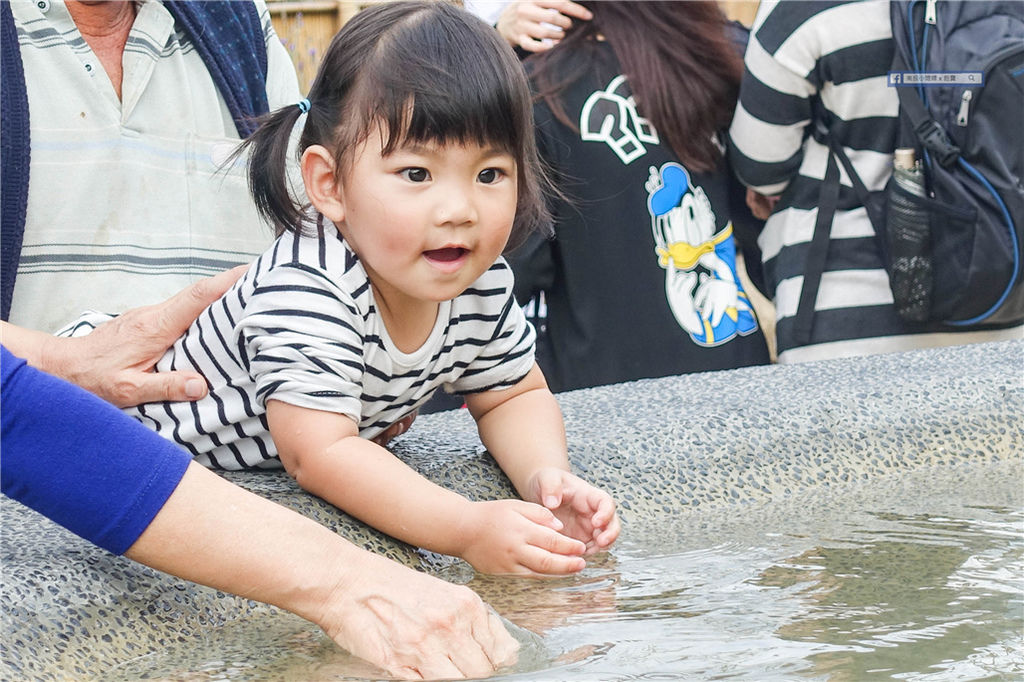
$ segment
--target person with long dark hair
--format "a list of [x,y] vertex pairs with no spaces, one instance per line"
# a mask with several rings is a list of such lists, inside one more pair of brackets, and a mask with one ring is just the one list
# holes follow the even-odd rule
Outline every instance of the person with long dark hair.
[[555,239],[534,236],[509,259],[517,276],[516,294],[521,304],[543,292],[547,310],[542,366],[554,391],[706,370],[726,369],[769,362],[767,345],[737,271],[733,211],[743,203],[725,165],[721,135],[727,129],[739,89],[742,61],[736,41],[741,38],[714,2],[607,2],[582,2],[594,14],[590,22],[578,22],[555,47],[525,60],[536,95],[535,114],[539,151],[555,176],[560,191],[550,202],[555,218]]

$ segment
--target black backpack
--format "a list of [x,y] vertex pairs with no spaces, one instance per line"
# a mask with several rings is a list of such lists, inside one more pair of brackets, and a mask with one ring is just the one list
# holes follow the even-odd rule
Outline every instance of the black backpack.
[[[1024,3],[1017,1],[912,0],[891,2],[894,55],[889,81],[897,90],[900,102],[899,147],[913,148],[922,163],[926,196],[913,196],[890,180],[884,192],[868,192],[829,129],[829,122],[817,117],[813,136],[832,150],[819,204],[819,220],[814,234],[821,253],[810,257],[798,313],[805,341],[810,337],[810,320],[827,249],[828,235],[838,196],[838,161],[843,165],[872,222],[892,285],[897,310],[908,322],[939,322],[961,328],[979,325],[1008,325],[1024,320],[1024,263],[1024,183]],[[930,234],[921,257],[928,258],[929,280],[912,292],[894,273],[898,254],[894,254],[894,202],[922,214]],[[824,227],[824,240],[816,233]]]

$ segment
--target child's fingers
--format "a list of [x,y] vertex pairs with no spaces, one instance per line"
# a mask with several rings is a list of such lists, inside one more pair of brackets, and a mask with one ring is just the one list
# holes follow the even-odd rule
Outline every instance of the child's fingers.
[[594,543],[599,548],[604,548],[609,546],[616,540],[620,533],[621,529],[621,525],[617,515],[613,515],[610,521],[604,529],[595,528],[594,537]]
[[528,546],[523,549],[519,559],[522,566],[538,576],[547,576],[566,575],[578,572],[584,568],[586,564],[585,560],[580,556],[567,556],[551,552],[536,546]]
[[615,505],[611,497],[599,489],[589,485],[585,484],[581,489],[567,492],[566,495],[573,511],[581,518],[585,518],[594,526],[603,526],[614,515]]
[[555,531],[561,531],[564,527],[562,521],[555,516],[552,511],[541,505],[522,501],[516,501],[518,508],[518,512],[527,519],[537,524],[551,529]]
[[592,522],[594,526],[599,528],[607,525],[611,520],[615,518],[615,512],[616,506],[613,499],[610,496],[598,491],[598,497],[593,501],[597,504],[592,505],[596,510],[592,517]]
[[[538,524],[524,534],[524,539],[528,546],[561,555],[580,556],[586,551],[586,546],[583,541],[558,532],[563,525],[550,511],[537,505],[531,505],[533,509],[527,511],[526,518]],[[548,517],[559,527],[555,529],[551,524],[547,523]]]
[[556,509],[561,506],[563,499],[563,473],[560,469],[550,468],[539,471],[537,475],[538,497],[542,504],[549,509]]
[[585,543],[582,541],[545,528],[531,536],[528,540],[529,545],[557,554],[577,556],[584,554],[586,547]]

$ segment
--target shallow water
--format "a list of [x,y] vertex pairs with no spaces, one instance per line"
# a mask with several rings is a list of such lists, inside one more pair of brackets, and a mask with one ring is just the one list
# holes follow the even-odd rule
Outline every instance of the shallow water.
[[[446,577],[469,584],[516,626],[523,645],[518,665],[493,680],[848,680],[887,679],[916,680],[1024,679],[1024,497],[1018,467],[993,467],[939,482],[926,473],[840,496],[828,493],[782,506],[691,512],[657,524],[629,523],[620,543],[574,578],[541,582],[476,576],[455,565]],[[346,680],[378,677],[374,670],[342,652],[313,627],[287,614],[239,622],[210,632],[203,644],[134,660],[106,673],[103,679],[230,680]]]

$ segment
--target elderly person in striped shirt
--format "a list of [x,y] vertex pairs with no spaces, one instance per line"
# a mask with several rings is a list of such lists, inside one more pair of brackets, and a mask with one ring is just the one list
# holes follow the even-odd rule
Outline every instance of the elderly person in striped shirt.
[[69,378],[118,405],[162,399],[185,400],[205,396],[205,382],[195,373],[150,374],[151,355],[161,352],[164,307],[133,313],[88,343],[66,343],[45,338],[87,307],[116,313],[166,300],[206,277],[251,260],[272,241],[272,229],[260,219],[249,196],[241,163],[218,174],[217,167],[254,126],[253,118],[300,96],[295,70],[262,2],[98,2],[18,0],[0,3],[2,94],[0,133],[4,182],[0,303],[5,345],[38,367]]

